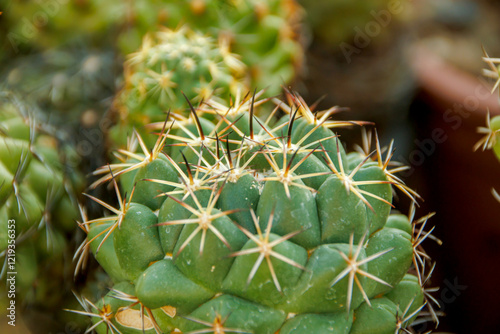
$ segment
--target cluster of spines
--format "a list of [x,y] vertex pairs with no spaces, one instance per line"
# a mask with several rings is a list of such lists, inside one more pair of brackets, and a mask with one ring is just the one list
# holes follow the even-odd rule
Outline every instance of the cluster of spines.
[[177,119],[177,125],[182,127],[185,121],[190,122],[189,117],[182,113],[184,106],[184,98],[181,94],[185,94],[191,99],[197,99],[201,102],[215,92],[222,96],[234,94],[245,85],[243,78],[245,66],[235,54],[230,53],[228,49],[221,48],[211,37],[195,32],[185,26],[175,30],[165,29],[146,35],[140,49],[129,55],[125,67],[125,85],[115,102],[120,122],[111,131],[111,136],[117,145],[122,147],[125,141],[123,135],[136,127],[139,132],[143,133],[142,126],[155,127],[152,123],[162,121],[165,116],[164,111],[169,107],[172,111],[172,119]]
[[[474,145],[474,152],[479,149],[486,150],[492,150],[499,161],[500,159],[500,116],[498,115],[491,118],[489,111],[486,117],[486,127],[478,127],[477,132],[484,136]],[[491,91],[493,95],[495,90],[497,90],[500,84],[500,68],[499,70],[500,59],[489,57],[483,46],[483,51],[484,55],[483,60],[488,64],[488,69],[484,69],[483,73],[486,77],[494,79],[495,83]],[[493,195],[500,203],[500,194],[494,189],[491,190]]]
[[[280,108],[290,115],[286,122],[277,122],[273,127],[269,126],[271,116],[263,125],[254,114],[254,106],[262,103],[254,98],[259,95],[254,92],[226,109],[219,105],[215,109],[208,101],[196,108],[187,100],[191,114],[191,124],[193,131],[182,125],[176,125],[176,118],[188,123],[186,118],[172,116],[164,122],[153,150],[149,151],[141,136],[136,132],[136,139],[143,152],[138,154],[133,151],[122,150],[118,152],[124,162],[103,167],[94,174],[103,176],[91,186],[95,186],[112,180],[121,205],[120,209],[115,209],[98,199],[92,198],[117,215],[85,222],[83,226],[112,222],[108,227],[83,243],[81,257],[93,241],[100,238],[96,253],[116,228],[120,228],[120,224],[133,195],[128,196],[128,202],[122,199],[115,177],[122,178],[129,173],[137,173],[142,168],[162,156],[173,165],[177,175],[175,180],[164,180],[152,178],[135,179],[136,184],[130,189],[131,184],[128,180],[126,190],[133,192],[139,182],[148,182],[177,189],[164,192],[158,191],[150,196],[166,196],[190,212],[195,217],[159,223],[155,226],[192,225],[196,226],[176,252],[170,256],[175,260],[190,242],[201,232],[199,251],[201,257],[208,231],[214,234],[227,248],[232,249],[224,236],[211,222],[216,219],[238,213],[241,209],[219,211],[214,209],[225,183],[237,181],[240,175],[253,175],[262,181],[275,181],[283,184],[286,196],[290,198],[290,188],[295,186],[317,193],[317,185],[308,186],[299,180],[335,174],[343,183],[347,192],[352,192],[374,213],[374,209],[366,197],[391,205],[387,200],[357,187],[384,184],[393,185],[400,189],[414,201],[419,198],[418,194],[405,185],[394,174],[404,167],[389,168],[393,152],[392,143],[387,150],[386,158],[382,160],[383,150],[376,139],[376,151],[368,154],[369,146],[367,138],[365,148],[352,160],[359,162],[347,171],[338,139],[333,135],[311,141],[307,145],[300,146],[320,127],[330,127],[360,125],[365,123],[350,121],[346,122],[328,121],[329,116],[339,108],[333,108],[323,112],[314,113],[297,94],[287,92],[287,98],[294,103],[289,107],[279,100],[273,114]],[[298,269],[305,270],[302,265],[293,260],[273,251],[273,247],[302,233],[305,230],[293,230],[274,240],[269,239],[274,212],[274,208],[263,234],[253,209],[249,212],[255,227],[235,225],[255,243],[257,247],[230,253],[231,257],[260,253],[247,278],[247,287],[265,259],[277,292],[282,290],[271,260],[272,256]],[[384,285],[390,284],[360,268],[392,250],[381,251],[358,260],[368,232],[361,235],[350,234],[349,251],[341,253],[348,267],[331,282],[332,287],[345,277],[350,279],[346,303],[349,312],[354,288],[356,285],[369,306],[370,302],[358,277],[362,276]],[[423,277],[426,266],[430,264],[430,258],[422,248],[422,242],[431,235],[431,231],[423,231],[428,217],[424,217],[422,226],[418,227],[422,220],[413,223],[412,239],[414,267],[421,287],[429,281]],[[358,170],[367,163],[377,164],[384,173],[386,180],[370,181],[357,181],[355,177]],[[293,173],[310,157],[317,153],[328,167],[326,171],[297,174]],[[299,119],[311,127],[299,140],[292,141],[294,122],[300,112]],[[208,109],[216,116],[209,134],[203,129],[198,112],[209,114]],[[408,315],[409,305],[403,312],[398,325],[401,330],[407,325],[407,321],[418,313],[415,309]],[[328,152],[322,143],[331,139],[335,140],[335,152]],[[198,199],[196,193],[200,188],[211,192],[208,199]],[[177,147],[177,160],[163,153]],[[104,309],[99,312],[102,321],[107,323],[107,314]],[[214,325],[223,326],[222,318],[214,318]],[[437,314],[428,302],[433,319],[437,322]],[[234,161],[239,165],[241,160],[246,161],[241,169],[235,166]],[[184,202],[189,196],[193,202],[192,206]],[[239,123],[246,116],[249,122],[243,125]],[[187,137],[179,136],[176,132],[185,133]],[[426,297],[433,298],[428,293],[422,292]],[[259,127],[258,138],[254,127]],[[413,220],[413,213],[410,213],[410,224]],[[231,174],[239,169],[238,176]],[[355,239],[359,245],[354,249]],[[234,139],[236,134],[240,134],[240,138]],[[149,321],[155,322],[152,316]]]

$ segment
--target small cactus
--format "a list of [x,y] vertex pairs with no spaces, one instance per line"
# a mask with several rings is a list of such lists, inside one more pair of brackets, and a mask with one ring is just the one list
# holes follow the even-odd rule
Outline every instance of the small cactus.
[[[268,1],[256,0],[176,0],[165,6],[159,6],[167,18],[163,24],[173,29],[180,24],[187,24],[196,31],[207,32],[218,39],[230,50],[240,55],[242,60],[250,68],[247,73],[251,80],[252,86],[263,87],[268,87],[267,93],[271,95],[280,93],[280,85],[291,82],[302,63],[303,53],[302,47],[299,42],[300,37],[299,28],[303,15],[301,7],[293,0],[272,0]],[[125,41],[130,46],[128,37]]]
[[[491,118],[488,112],[486,119],[486,127],[479,127],[477,131],[485,136],[475,144],[474,149],[476,152],[480,147],[483,151],[488,149],[493,151],[497,159],[500,161],[500,114]],[[488,65],[489,69],[483,70],[483,73],[486,77],[491,78],[496,80],[494,87],[492,89],[492,93],[500,86],[500,70],[498,64],[500,63],[500,59],[489,57],[485,49],[483,48],[484,55],[483,59]],[[496,190],[492,189],[493,196],[500,202],[500,196]]]
[[[46,1],[27,0],[25,1],[11,1],[3,10],[3,19],[7,28],[6,37],[15,53],[36,50],[40,51],[71,44],[82,43],[96,47],[113,43],[117,34],[113,32],[124,23],[127,12],[127,6],[120,1],[85,0]],[[110,33],[102,33],[106,30]]]
[[491,148],[498,160],[500,161],[500,116],[496,116],[491,119],[488,113],[486,120],[486,127],[479,127],[477,131],[485,136],[482,139],[478,141],[474,147],[474,150],[478,150],[480,147],[483,151]]
[[[418,315],[427,298],[425,269],[430,260],[421,245],[430,234],[425,228],[428,216],[413,223],[413,213],[409,217],[391,214],[394,185],[416,202],[418,195],[394,175],[403,167],[391,168],[392,145],[385,154],[378,143],[374,152],[347,154],[334,129],[349,126],[363,126],[366,122],[330,120],[338,108],[315,112],[295,93],[287,92],[287,103],[274,98],[276,107],[265,120],[257,116],[269,101],[255,92],[228,106],[217,100],[210,100],[196,108],[188,101],[191,123],[179,118],[173,114],[168,115],[151,150],[137,131],[126,149],[117,150],[121,161],[99,169],[94,173],[100,177],[92,186],[112,181],[119,204],[117,208],[90,196],[113,214],[85,222],[89,228],[87,246],[116,284],[98,304],[79,297],[84,311],[73,311],[91,316],[97,333],[171,333],[233,332],[238,333],[327,333],[333,329],[339,333],[393,333],[405,330]],[[284,115],[276,121],[279,108]]]

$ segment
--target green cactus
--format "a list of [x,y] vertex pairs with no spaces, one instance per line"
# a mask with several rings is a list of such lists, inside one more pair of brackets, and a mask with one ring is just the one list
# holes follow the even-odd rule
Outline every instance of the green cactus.
[[111,131],[111,137],[123,146],[126,141],[123,137],[132,132],[132,127],[141,127],[147,124],[164,120],[166,111],[181,112],[185,109],[183,93],[190,99],[198,97],[199,101],[209,98],[214,91],[223,96],[228,96],[245,87],[239,80],[243,76],[245,67],[236,56],[230,53],[227,49],[219,48],[210,37],[205,36],[183,27],[177,30],[165,29],[156,33],[146,36],[140,50],[130,55],[126,64],[125,79],[125,86],[118,98],[117,107],[119,115],[118,124]]
[[[500,161],[500,114],[491,118],[488,112],[486,119],[486,127],[478,127],[477,132],[484,135],[474,146],[475,151],[480,148],[483,150],[492,150],[498,160]],[[489,69],[482,70],[485,76],[497,80],[492,90],[492,94],[497,89],[500,84],[500,68],[496,65],[500,63],[498,59],[489,57],[485,49],[483,48],[484,55],[483,59],[488,65]],[[500,202],[500,196],[496,190],[492,189],[493,196]]]
[[500,116],[494,116],[492,119],[488,113],[486,121],[486,127],[479,127],[477,132],[485,135],[481,140],[476,143],[474,150],[478,150],[481,147],[483,151],[489,149],[493,150],[494,154],[500,162]]
[[[71,255],[74,251],[74,246],[70,240],[74,230],[74,220],[78,218],[75,193],[82,190],[83,179],[72,165],[76,157],[73,151],[65,148],[45,124],[39,123],[34,109],[22,102],[13,93],[2,91],[0,95],[0,214],[2,221],[0,235],[0,253],[2,264],[1,278],[5,280],[7,272],[16,271],[16,304],[19,311],[28,306],[28,310],[24,315],[28,317],[31,310],[36,308],[43,312],[49,312],[59,321],[67,320],[67,314],[59,311],[62,303],[68,307],[74,304],[71,292],[72,285]],[[8,302],[5,283],[1,285],[0,298],[2,306]],[[15,258],[15,271],[10,267],[12,258]],[[54,293],[55,289],[61,293]]]
[[31,101],[40,106],[45,114],[50,114],[52,122],[64,122],[65,127],[70,122],[78,121],[81,114],[88,110],[104,111],[103,100],[111,98],[115,92],[115,74],[117,65],[113,63],[114,54],[112,50],[92,51],[86,51],[81,48],[58,48],[25,56],[20,56],[9,62],[0,75],[4,80],[6,88],[23,95],[23,99]]
[[[73,311],[89,315],[97,332],[146,333],[194,332],[269,333],[327,333],[333,328],[340,333],[395,333],[408,327],[422,308],[427,297],[423,285],[429,280],[425,277],[425,268],[429,261],[421,244],[431,233],[424,230],[428,216],[413,223],[413,216],[391,215],[392,186],[401,189],[415,201],[417,196],[394,175],[401,168],[389,169],[392,145],[384,158],[378,140],[376,150],[351,167],[341,142],[332,130],[338,127],[364,125],[364,122],[329,120],[336,108],[314,113],[297,94],[287,93],[288,103],[275,99],[276,109],[265,121],[256,116],[268,101],[255,93],[228,107],[214,100],[197,109],[190,104],[192,128],[185,126],[174,128],[168,116],[152,150],[137,131],[127,150],[118,150],[122,162],[98,169],[95,174],[100,177],[92,186],[112,181],[120,206],[116,208],[96,198],[91,197],[114,214],[88,221],[89,231],[86,245],[115,282],[113,289],[97,304],[83,298],[79,299],[85,311]],[[277,123],[272,116],[282,108],[284,115]]]
[[[500,161],[500,114],[491,118],[488,112],[486,119],[486,127],[479,127],[477,131],[485,136],[475,144],[474,149],[475,151],[481,148],[482,150],[491,149]],[[494,79],[496,81],[494,86],[491,91],[492,93],[497,89],[500,84],[500,69],[497,65],[500,61],[497,59],[489,57],[485,49],[483,48],[484,55],[483,60],[488,64],[488,69],[484,69],[483,73],[486,77]]]
[[[500,116],[496,116],[491,119],[488,113],[486,121],[486,127],[478,127],[478,133],[484,134],[484,137],[476,143],[473,150],[477,150],[481,147],[483,151],[487,149],[492,149],[497,159],[500,161]],[[496,190],[492,188],[492,193],[495,198],[500,202],[500,196]]]

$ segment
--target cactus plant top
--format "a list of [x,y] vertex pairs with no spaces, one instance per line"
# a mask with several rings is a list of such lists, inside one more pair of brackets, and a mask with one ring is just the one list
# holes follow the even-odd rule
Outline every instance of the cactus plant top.
[[[30,305],[33,309],[49,311],[54,322],[64,322],[67,318],[67,312],[62,312],[61,306],[69,307],[76,304],[71,293],[72,278],[67,269],[71,267],[71,254],[74,249],[69,237],[74,231],[74,220],[78,214],[75,193],[81,191],[83,181],[79,173],[72,169],[76,153],[61,144],[50,127],[37,117],[36,108],[9,91],[0,91],[0,260],[1,264],[0,277],[4,280],[13,275],[8,272],[15,272],[16,296],[16,304],[26,320],[32,314],[30,309],[24,310],[24,305]],[[0,288],[0,303],[6,311],[12,296],[5,283]],[[61,291],[57,294],[52,293],[57,289]]]

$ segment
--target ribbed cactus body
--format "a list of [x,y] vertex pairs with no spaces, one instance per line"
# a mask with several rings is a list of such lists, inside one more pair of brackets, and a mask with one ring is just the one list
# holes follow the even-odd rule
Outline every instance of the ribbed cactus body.
[[[104,228],[100,220],[89,221],[92,230],[99,227],[104,238],[88,239],[95,254],[97,244],[103,244],[95,257],[116,281],[115,287],[94,310],[96,321],[104,320],[97,328],[100,334],[115,326],[123,333],[141,333],[141,319],[144,315],[147,332],[192,331],[254,333],[327,333],[334,329],[340,333],[392,333],[409,325],[423,306],[422,280],[407,273],[411,268],[426,265],[415,261],[415,243],[414,228],[406,216],[391,214],[393,186],[408,190],[392,173],[378,145],[375,155],[367,156],[354,166],[349,165],[341,142],[330,128],[363,123],[333,121],[300,105],[283,106],[285,118],[271,126],[272,122],[257,118],[260,102],[249,96],[250,105],[238,115],[249,120],[240,130],[234,122],[221,122],[231,110],[218,113],[215,104],[198,109],[190,106],[193,129],[162,129],[153,148],[119,152],[135,158],[126,165],[109,165],[113,171],[98,182],[124,177],[137,171],[133,181],[114,183],[119,196],[128,195]],[[143,171],[157,162],[168,166],[168,173],[156,168],[146,177]],[[202,130],[201,118],[213,124],[210,136]],[[190,140],[194,135],[204,139],[204,144],[197,146]],[[149,208],[142,200],[149,197],[159,201]],[[238,140],[230,139],[229,132],[240,134]],[[153,190],[143,185],[167,186]],[[168,139],[178,146],[164,146]],[[247,126],[256,119],[259,127]],[[136,133],[137,141],[143,142],[142,137]]]
[[243,78],[245,66],[238,58],[227,50],[220,49],[212,38],[193,31],[186,27],[175,30],[165,29],[146,37],[140,50],[130,55],[126,64],[125,79],[125,86],[118,98],[117,105],[119,116],[118,124],[111,131],[112,139],[123,146],[126,142],[126,136],[132,134],[132,128],[136,127],[143,133],[142,127],[151,123],[164,121],[167,111],[184,113],[185,107],[183,94],[192,99],[197,97],[199,102],[210,97],[214,91],[223,96],[229,96],[245,86],[239,80]]
[[[82,182],[77,173],[71,178],[66,173],[65,159],[72,158],[68,155],[64,156],[58,145],[58,140],[48,132],[44,131],[33,115],[28,115],[25,107],[17,99],[9,97],[9,93],[3,93],[0,107],[2,111],[0,118],[2,124],[0,130],[1,141],[0,150],[0,171],[2,178],[2,185],[0,195],[0,204],[3,210],[7,210],[10,218],[16,220],[17,234],[25,233],[30,229],[37,229],[43,215],[53,215],[61,209],[76,218],[78,213],[67,192],[67,187],[73,187],[72,181]],[[73,225],[57,221],[59,227],[67,230],[73,227]],[[71,220],[71,216],[67,219]]]
[[[82,178],[79,173],[69,168],[74,153],[64,148],[45,125],[39,122],[30,105],[23,102],[11,93],[2,91],[0,98],[0,213],[1,220],[0,237],[0,258],[3,264],[2,279],[6,279],[5,272],[16,272],[16,305],[30,305],[44,312],[50,311],[61,322],[61,305],[70,306],[74,301],[70,293],[71,271],[71,255],[75,248],[68,240],[68,236],[75,230],[74,221],[79,217],[78,210],[74,196],[76,190],[81,191]],[[6,285],[2,284],[1,303],[8,302],[7,297]],[[65,293],[53,294],[64,285]],[[14,259],[14,268],[7,266]]]

